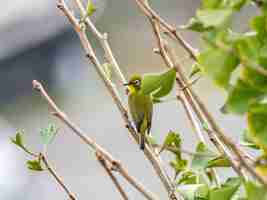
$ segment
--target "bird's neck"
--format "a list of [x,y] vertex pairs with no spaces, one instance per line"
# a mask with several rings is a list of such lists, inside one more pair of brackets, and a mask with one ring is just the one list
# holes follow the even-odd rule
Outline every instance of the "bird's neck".
[[129,85],[128,88],[129,94],[133,94],[138,92],[140,89],[141,88],[138,88],[132,85]]

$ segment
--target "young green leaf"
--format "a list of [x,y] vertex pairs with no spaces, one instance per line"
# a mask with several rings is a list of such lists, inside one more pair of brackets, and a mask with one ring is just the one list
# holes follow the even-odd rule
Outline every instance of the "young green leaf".
[[196,16],[198,20],[202,23],[205,28],[219,28],[228,24],[229,20],[233,13],[233,10],[231,9],[200,9],[202,10],[198,10]]
[[238,11],[245,5],[247,5],[245,4],[249,1],[247,0],[231,0],[230,2],[230,6],[234,9]]
[[203,8],[212,9],[219,8],[220,6],[223,2],[223,0],[202,0],[202,2],[201,7]]
[[168,71],[161,74],[149,74],[145,75],[142,81],[142,85],[141,92],[143,92],[145,94],[151,94],[152,92],[153,97],[157,98],[157,99],[162,97],[168,95],[173,87],[175,79],[176,72],[174,68],[173,68],[169,70]]
[[189,184],[185,185],[179,186],[177,190],[181,193],[185,200],[208,200],[209,189],[207,185],[203,184]]
[[252,148],[258,150],[260,147],[253,142],[252,138],[251,138],[248,130],[244,130],[241,138],[240,144],[244,146]]
[[197,173],[195,173],[192,171],[185,171],[183,172],[182,172],[178,181],[177,182],[178,185],[185,184],[197,184],[197,180],[198,178],[196,174]]
[[237,191],[239,188],[241,184],[241,179],[239,178],[229,178],[221,187],[217,188],[211,189],[209,195],[209,200],[231,200],[233,196]]
[[204,27],[203,23],[201,21],[194,17],[195,18],[191,18],[187,23],[187,24],[180,26],[181,29],[185,29],[194,31],[199,32],[204,32],[209,30],[211,28],[208,28]]
[[19,131],[17,131],[15,138],[11,138],[11,142],[13,143],[27,153],[31,155],[35,154],[33,153],[29,150],[28,149],[25,145],[24,142],[22,135],[23,135],[23,132]]
[[242,80],[243,79],[238,79],[236,84],[235,84],[233,88],[230,89],[226,102],[224,106],[224,111],[239,114],[243,114],[248,111],[250,105],[258,100],[259,98],[263,97],[264,93],[254,88],[250,85]]
[[11,138],[11,142],[18,146],[19,147],[23,149],[25,149],[24,143],[22,137],[22,132],[18,131],[16,134],[15,138]]
[[254,142],[257,146],[258,145],[265,150],[267,150],[267,105],[266,103],[263,104],[257,103],[252,105],[251,104],[249,111],[247,115],[248,124],[249,136]]
[[265,39],[266,35],[266,30],[267,32],[266,28],[262,28],[265,27],[266,20],[266,16],[262,15],[263,16],[257,16],[253,18],[250,22],[250,24],[251,28],[257,32],[258,36],[258,38],[263,39]]
[[206,145],[201,142],[197,145],[196,152],[196,153],[193,157],[192,161],[191,166],[194,171],[204,170],[208,165],[209,161],[216,158],[217,156],[216,154],[209,150],[206,146]]
[[249,181],[245,183],[245,188],[247,196],[247,200],[266,200],[267,198],[267,189],[266,191],[265,187],[255,183],[256,182]]
[[192,67],[192,70],[189,75],[189,78],[192,78],[193,77],[200,72],[201,72],[201,70],[198,64],[199,63],[195,63]]
[[48,127],[41,130],[40,133],[42,141],[43,144],[46,145],[50,144],[53,140],[58,130],[59,129],[55,126],[57,125],[51,124],[50,123]]
[[180,135],[172,131],[169,131],[169,132],[166,137],[162,146],[161,150],[158,152],[162,152],[165,149],[174,153],[178,156],[181,157],[180,149],[181,147],[181,140]]
[[45,170],[42,168],[40,160],[29,160],[28,162],[27,160],[27,165],[28,169],[35,171],[41,171]]
[[217,167],[231,167],[231,164],[229,160],[224,156],[219,156],[215,158],[208,161],[206,168]]
[[96,10],[96,8],[92,1],[93,0],[88,0],[87,5],[86,12],[87,10],[87,16],[91,16]]
[[180,172],[184,171],[186,169],[188,161],[184,159],[182,159],[177,156],[176,155],[176,159],[171,161],[170,160],[170,165],[174,170],[176,175],[180,174]]
[[221,49],[215,48],[211,48],[201,53],[198,57],[198,63],[202,71],[208,75],[209,77],[213,79],[215,83],[219,86],[227,89],[229,86],[229,81],[231,77],[232,72],[234,71],[239,63],[239,59],[232,54],[231,54]]

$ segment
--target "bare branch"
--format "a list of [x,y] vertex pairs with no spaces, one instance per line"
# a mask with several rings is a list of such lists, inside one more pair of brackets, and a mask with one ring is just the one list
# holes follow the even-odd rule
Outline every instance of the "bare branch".
[[69,196],[70,200],[76,200],[75,196],[73,195],[63,181],[57,174],[56,172],[52,167],[48,161],[47,157],[44,154],[40,153],[39,157],[43,162],[50,174],[54,177],[57,182],[63,189],[67,194]]
[[[132,125],[132,124],[128,117],[128,114],[122,103],[122,102],[114,85],[105,75],[102,69],[102,67],[95,54],[85,34],[81,29],[77,19],[73,16],[63,0],[59,0],[58,5],[59,9],[66,15],[70,22],[73,26],[81,41],[83,47],[89,60],[93,63],[98,73],[105,85],[111,95],[111,96],[119,110],[121,115],[130,134],[135,140],[138,144],[138,137],[137,133]],[[163,184],[171,199],[178,199],[175,195],[175,187],[171,179],[166,172],[162,166],[160,158],[156,156],[152,149],[146,147],[144,151],[145,155],[152,165],[155,171],[159,177]],[[108,49],[108,44],[106,38],[105,40],[101,39],[101,35],[88,17],[87,16],[86,22],[98,39],[99,38],[102,42],[104,48]],[[79,8],[81,9],[82,5],[80,1],[76,0]],[[121,82],[125,82],[125,78],[121,77]],[[108,54],[112,54],[110,49]],[[110,62],[114,65],[114,60]]]
[[99,41],[104,50],[105,54],[106,57],[108,61],[115,69],[119,77],[122,84],[127,82],[127,81],[120,69],[120,68],[113,54],[110,46],[108,40],[108,35],[107,33],[103,33],[103,34],[99,31],[91,20],[89,16],[87,16],[86,15],[86,11],[80,0],[75,0],[75,2],[77,6],[82,14],[82,16],[86,16],[86,18],[85,17],[85,21],[88,26],[95,36]]
[[71,121],[67,115],[59,109],[59,108],[56,104],[47,93],[43,87],[38,81],[34,80],[33,83],[33,88],[39,92],[44,98],[47,102],[50,107],[53,111],[53,115],[57,117],[58,118],[70,128],[82,141],[92,148],[114,167],[113,168],[117,170],[127,181],[141,193],[149,200],[154,200],[156,199],[153,194],[149,191],[140,183],[133,177],[132,177],[119,161],[114,159],[111,154],[98,144],[79,128],[75,123]]
[[113,171],[109,168],[107,163],[100,154],[96,154],[96,156],[99,162],[104,169],[107,173],[116,187],[119,192],[124,200],[129,200],[129,199],[126,193],[123,189],[119,182],[112,172]]
[[[170,54],[170,50],[165,41],[162,39],[159,25],[161,22],[152,15],[146,15],[151,23],[157,43],[158,44],[159,52],[168,67],[175,67],[177,71],[176,81],[179,86],[179,87],[184,88],[188,83],[182,73],[179,63],[174,60],[174,55]],[[200,112],[194,104],[194,102],[191,98],[190,93],[191,89],[190,87],[186,87],[183,93],[182,92],[179,96],[182,101],[185,108],[190,121],[197,132],[199,137],[200,138],[202,142],[206,143],[205,138],[204,140],[203,134],[199,128],[196,128],[196,125],[193,117],[190,111],[191,111],[191,105],[193,109],[193,110],[198,112],[195,114],[197,114],[202,117],[202,116]],[[239,168],[239,164],[234,160],[230,154],[225,148],[222,143],[218,141],[214,142],[217,138],[213,137],[212,136],[212,140],[220,152],[226,155],[231,162],[237,172],[238,173],[243,176],[242,172]],[[148,8],[148,4],[146,1],[142,1],[142,5],[144,5]],[[137,4],[141,5],[139,0],[136,0],[140,3]],[[144,11],[144,9],[141,10]],[[166,23],[165,21],[164,24]]]
[[157,12],[153,10],[147,2],[146,0],[135,0],[137,4],[142,11],[148,18],[156,20],[166,31],[163,32],[165,32],[173,38],[175,38],[179,43],[187,52],[190,56],[191,57],[195,60],[197,59],[196,53],[197,51],[186,42],[177,31],[176,28],[167,23]]
[[[246,154],[232,142],[231,138],[227,137],[222,130],[221,130],[200,99],[193,91],[189,86],[185,91],[186,98],[189,102],[199,119],[203,123],[208,122],[208,125],[215,131],[208,132],[210,139],[220,152],[225,153],[231,161],[233,167],[237,173],[244,176],[240,168],[240,164],[245,168],[264,185],[267,186],[267,180],[263,177],[258,174],[255,170],[246,160]],[[177,31],[160,17],[149,5],[146,0],[135,0],[143,12],[149,19],[151,21],[153,20],[155,25],[155,21],[161,25],[164,29],[165,32],[166,28],[180,43],[184,48],[192,57],[196,61],[195,51],[183,40],[181,36],[177,35]],[[153,27],[159,46],[160,51],[163,58],[169,67],[175,66],[177,70],[178,77],[177,78],[177,83],[181,86],[185,84],[187,85],[187,82],[179,65],[169,62],[170,56],[163,51],[164,45],[160,40],[160,32],[158,32],[154,25]],[[231,152],[227,151],[227,147],[230,147],[230,150],[234,152],[240,162],[236,163],[234,158],[231,158]]]

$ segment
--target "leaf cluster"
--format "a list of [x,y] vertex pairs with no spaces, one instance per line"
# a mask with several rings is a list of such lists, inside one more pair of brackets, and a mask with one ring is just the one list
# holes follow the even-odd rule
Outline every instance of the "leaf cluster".
[[[247,125],[247,129],[242,138],[241,144],[256,149],[261,149],[264,155],[267,151],[267,102],[266,104],[267,91],[267,2],[263,0],[262,1],[242,0],[202,0],[200,8],[196,11],[196,15],[185,25],[181,28],[189,29],[199,33],[203,42],[203,47],[197,57],[197,62],[194,67],[194,71],[198,70],[212,79],[216,85],[226,91],[227,97],[224,105],[221,110],[223,113],[233,113],[241,115],[246,115]],[[247,23],[249,27],[248,31],[240,33],[235,31],[236,29],[232,25],[237,13],[242,11],[242,8],[250,5],[256,2],[259,10],[258,15],[252,17]]]

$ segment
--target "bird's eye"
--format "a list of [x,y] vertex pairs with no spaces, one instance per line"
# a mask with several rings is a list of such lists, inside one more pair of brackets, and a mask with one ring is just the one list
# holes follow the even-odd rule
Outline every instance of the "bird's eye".
[[140,85],[140,80],[136,80],[133,82],[137,85]]

